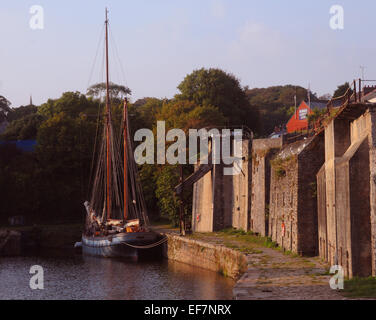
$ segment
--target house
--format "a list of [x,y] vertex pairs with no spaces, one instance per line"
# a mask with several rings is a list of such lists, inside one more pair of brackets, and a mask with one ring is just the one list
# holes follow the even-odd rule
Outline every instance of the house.
[[313,110],[317,109],[320,110],[325,110],[327,107],[327,101],[314,101],[310,102],[302,101],[301,103],[294,114],[290,119],[286,125],[288,133],[292,133],[298,131],[307,130],[308,128],[308,119],[307,119],[309,114],[313,113]]
[[281,126],[276,126],[273,132],[273,133],[270,134],[268,138],[273,139],[281,138],[283,136],[287,133],[286,129]]
[[362,98],[363,102],[376,103],[376,87],[365,87],[363,90],[363,96]]

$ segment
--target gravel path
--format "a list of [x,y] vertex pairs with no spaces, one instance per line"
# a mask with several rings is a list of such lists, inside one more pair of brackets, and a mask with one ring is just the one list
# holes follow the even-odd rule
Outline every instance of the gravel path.
[[293,257],[269,248],[259,248],[264,252],[256,254],[251,254],[247,255],[248,261],[248,270],[237,283],[234,288],[234,298],[240,300],[343,300],[344,298],[339,292],[331,289],[329,285],[330,276],[326,275],[326,266],[321,263],[318,258],[311,258]]
[[[245,241],[235,235],[228,235],[221,233],[198,233],[187,237],[220,245],[224,245],[228,247],[242,251],[247,256],[248,262],[248,269],[239,280],[233,289],[234,299],[241,300],[345,300],[344,296],[338,291],[330,289],[329,280],[331,276],[327,274],[328,267],[317,257],[312,258],[296,256],[284,253],[280,250],[269,248],[256,243]],[[168,232],[178,232],[167,228],[159,227],[159,231]]]

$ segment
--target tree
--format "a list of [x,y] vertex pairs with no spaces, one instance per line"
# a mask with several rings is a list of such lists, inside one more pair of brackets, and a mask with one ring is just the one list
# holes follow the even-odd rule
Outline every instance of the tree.
[[[20,118],[12,121],[7,130],[5,136],[8,140],[31,139],[37,138],[37,146],[34,152],[28,153],[11,150],[9,145],[4,145],[8,148],[0,150],[0,157],[11,158],[5,162],[5,167],[0,162],[0,191],[3,186],[8,191],[3,194],[0,192],[0,203],[8,203],[1,206],[0,214],[5,209],[7,216],[22,214],[34,222],[41,221],[45,223],[51,222],[80,221],[84,210],[82,204],[87,198],[88,183],[92,160],[94,140],[96,135],[98,114],[100,103],[77,92],[69,92],[63,94],[59,99],[49,100],[38,109],[37,113],[27,114],[30,110],[21,109],[19,113]],[[17,198],[22,193],[24,200]],[[21,116],[26,110],[26,115]]]
[[79,92],[65,92],[60,98],[56,99],[50,99],[45,103],[41,105],[38,109],[38,114],[39,114],[47,118],[50,118],[62,112],[64,112],[66,116],[73,117],[78,117],[82,113],[88,116],[96,117],[98,114],[98,110],[100,105],[98,100],[89,99],[84,95]]
[[[180,170],[178,166],[167,165],[159,168],[155,175],[155,180],[156,188],[155,192],[159,209],[162,217],[169,219],[171,223],[175,226],[179,226],[179,218],[180,200],[174,193],[174,188],[179,182],[179,172]],[[192,210],[192,190],[186,190],[183,194],[184,208],[185,214],[188,215],[188,220],[190,214]],[[192,173],[189,166],[183,166],[184,173],[185,177],[186,177]]]
[[[274,86],[266,88],[256,88],[247,90],[246,93],[251,105],[257,106],[260,116],[259,122],[260,124],[259,129],[256,133],[260,136],[267,136],[272,133],[275,127],[284,126],[294,113],[295,112],[294,99],[296,95],[297,104],[299,105],[301,101],[308,99],[308,90],[302,87],[293,85],[286,85],[284,86]],[[317,96],[311,92],[310,95],[311,101],[318,100]]]
[[147,128],[151,129],[155,124],[156,126],[156,115],[160,112],[164,102],[163,100],[155,98],[144,98],[144,99],[136,101],[136,103],[131,106],[130,114],[134,112],[138,112],[139,118],[142,123],[142,128]]
[[325,109],[321,109],[315,108],[312,113],[308,115],[307,119],[309,124],[309,126],[315,125],[316,121],[320,119],[320,118],[326,114],[327,110]]
[[23,152],[17,148],[14,144],[1,144],[0,149],[0,223],[6,223],[8,218],[15,215],[21,215],[26,216],[27,222],[33,221],[36,216],[40,211],[39,202],[43,196],[36,187],[39,182],[37,175],[37,162],[34,155],[30,153]]
[[41,125],[44,119],[43,115],[35,114],[29,114],[19,119],[11,121],[7,127],[5,131],[2,135],[2,138],[6,140],[32,140],[36,139],[39,126]]
[[37,113],[38,109],[38,107],[33,105],[29,105],[27,106],[21,106],[16,108],[12,108],[10,111],[8,115],[8,121],[10,122],[21,119],[32,114],[33,114]]
[[353,91],[352,90],[350,87],[350,86],[349,82],[345,82],[344,84],[338,86],[333,95],[333,98],[341,97],[342,96],[350,89],[350,93],[351,95]]
[[52,212],[56,218],[63,219],[73,218],[74,219],[80,219],[80,212],[84,212],[82,205],[87,198],[89,176],[91,167],[96,127],[95,121],[90,121],[82,114],[77,117],[72,117],[62,112],[46,120],[42,124],[38,129],[36,155],[39,164],[42,169],[39,174],[39,180],[43,182],[40,186],[40,193],[44,195],[44,200],[42,203],[42,213]]
[[[131,91],[128,87],[120,85],[110,82],[109,86],[110,98],[115,101],[120,101],[124,99],[127,95],[131,95]],[[95,98],[100,98],[105,95],[106,91],[106,83],[97,83],[88,88],[87,92],[87,96]]]
[[160,110],[155,116],[156,120],[161,121],[165,121],[167,130],[176,128],[184,130],[187,133],[189,129],[198,129],[211,126],[215,126],[219,127],[225,125],[226,119],[218,107],[216,107],[209,105],[197,105],[195,102],[187,100],[175,99],[169,102],[164,104]]
[[10,101],[5,98],[4,96],[0,96],[0,110],[7,112],[11,111],[10,110],[10,105],[11,105]]
[[248,100],[245,90],[241,86],[239,80],[233,75],[225,72],[219,69],[202,69],[193,72],[185,77],[178,87],[181,93],[176,96],[177,99],[193,101],[197,106],[212,106],[218,108],[218,111],[222,113],[225,118],[228,125],[246,125],[253,130],[257,130],[258,122],[258,113],[256,108],[251,106]]
[[11,111],[10,107],[11,103],[5,97],[1,96],[0,97],[0,123],[6,120],[7,118],[8,113]]
[[332,97],[332,95],[328,93],[325,94],[319,97],[319,100],[323,100],[327,101],[331,99]]

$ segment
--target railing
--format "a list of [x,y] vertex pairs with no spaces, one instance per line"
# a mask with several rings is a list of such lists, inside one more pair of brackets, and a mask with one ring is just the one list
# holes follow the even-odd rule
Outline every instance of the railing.
[[320,116],[306,127],[299,132],[292,136],[288,136],[285,138],[287,143],[291,143],[316,134],[322,130],[326,121],[330,121],[331,118],[335,116],[334,110],[340,109],[344,108],[353,102],[358,103],[365,102],[361,100],[363,100],[364,94],[362,97],[364,86],[363,88],[364,83],[369,82],[376,82],[376,80],[365,80],[359,79],[353,80],[352,84],[342,96],[337,97],[330,99],[327,105],[327,109],[325,113]]

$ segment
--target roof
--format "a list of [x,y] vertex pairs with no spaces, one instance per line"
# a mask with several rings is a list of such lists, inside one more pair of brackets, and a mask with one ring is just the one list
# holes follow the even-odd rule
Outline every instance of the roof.
[[322,110],[327,108],[327,105],[328,101],[311,101],[309,106],[309,104],[309,103],[305,101],[305,102],[309,107],[310,106],[311,111],[312,110],[317,109]]
[[30,152],[34,151],[37,141],[35,140],[20,140],[18,141],[0,141],[0,145],[12,144],[16,146],[19,149],[25,152]]
[[364,101],[368,101],[376,98],[376,90],[374,90],[364,96],[363,99]]
[[268,138],[272,138],[272,139],[281,137],[282,136],[286,134],[287,132],[287,130],[285,129],[282,130],[278,132],[275,132],[275,131],[268,136]]

